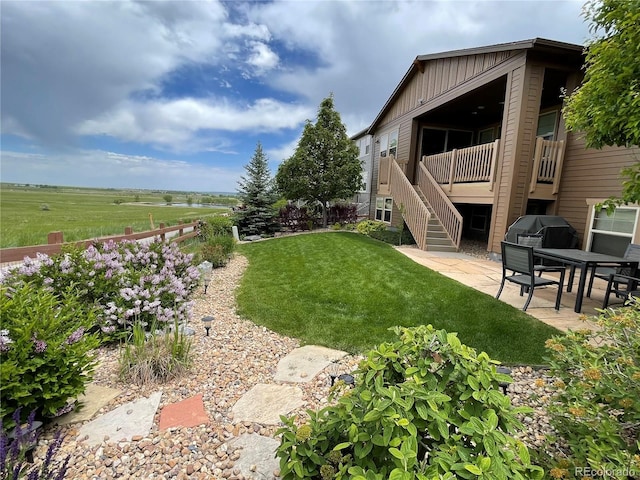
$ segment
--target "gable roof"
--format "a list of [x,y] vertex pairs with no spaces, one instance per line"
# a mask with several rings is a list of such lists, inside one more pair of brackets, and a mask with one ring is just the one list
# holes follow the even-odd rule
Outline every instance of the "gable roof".
[[580,45],[539,38],[472,48],[455,50],[451,51],[417,56],[376,117],[365,133],[373,134],[374,129],[390,107],[395,101],[406,85],[418,71],[423,71],[424,62],[433,60],[471,55],[499,52],[514,50],[526,50],[535,48],[544,51],[554,51],[562,50],[582,54],[585,47]]

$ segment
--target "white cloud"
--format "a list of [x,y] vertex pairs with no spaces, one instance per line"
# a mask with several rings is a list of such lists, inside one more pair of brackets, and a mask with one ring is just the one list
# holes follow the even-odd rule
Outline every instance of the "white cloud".
[[182,99],[145,102],[126,101],[115,109],[99,118],[81,123],[77,128],[77,133],[84,135],[107,135],[123,140],[144,143],[178,151],[193,150],[193,143],[200,131],[236,132],[248,130],[254,132],[272,132],[282,129],[290,129],[298,126],[313,114],[313,110],[303,105],[287,104],[270,99],[260,99],[248,105],[232,104],[224,100],[183,98]]
[[278,55],[269,48],[269,46],[261,42],[253,42],[251,46],[252,53],[247,60],[248,64],[256,68],[258,74],[262,74],[265,72],[274,68],[278,65],[279,59]]
[[295,138],[295,139],[276,148],[265,149],[265,152],[269,159],[271,164],[275,167],[274,170],[278,168],[276,167],[283,161],[291,157],[295,151],[298,144],[299,138]]

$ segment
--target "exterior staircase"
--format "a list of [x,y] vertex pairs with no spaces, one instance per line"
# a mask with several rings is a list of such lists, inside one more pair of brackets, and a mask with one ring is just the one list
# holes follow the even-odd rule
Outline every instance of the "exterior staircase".
[[420,189],[418,185],[413,185],[414,189],[429,211],[430,216],[428,221],[425,246],[424,250],[431,251],[439,251],[456,252],[458,249],[449,236],[444,227],[431,206]]

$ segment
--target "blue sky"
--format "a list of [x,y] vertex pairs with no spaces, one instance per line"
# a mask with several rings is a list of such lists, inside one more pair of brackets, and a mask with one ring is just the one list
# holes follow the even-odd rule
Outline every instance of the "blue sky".
[[588,26],[581,15],[583,1],[564,0],[508,1],[288,1],[254,2],[199,0],[133,2],[123,1],[4,1],[0,2],[0,60],[1,116],[0,179],[5,182],[98,187],[164,189],[209,192],[234,192],[259,140],[269,157],[272,170],[293,153],[306,119],[314,121],[320,101],[331,93],[350,136],[370,124],[417,55],[540,37],[583,45],[588,38]]

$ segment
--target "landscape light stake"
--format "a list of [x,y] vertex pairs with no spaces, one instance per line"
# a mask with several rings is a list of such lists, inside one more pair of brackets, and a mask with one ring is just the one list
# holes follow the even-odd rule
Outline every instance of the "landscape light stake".
[[202,322],[203,322],[206,333],[206,336],[209,336],[209,333],[211,325],[214,319],[214,317],[212,316],[206,316],[202,318]]

